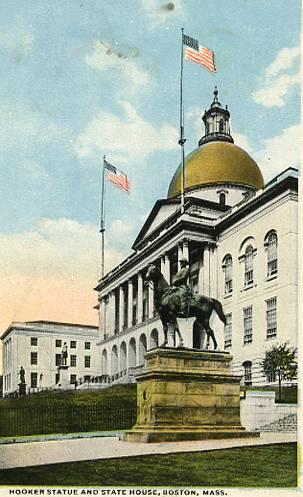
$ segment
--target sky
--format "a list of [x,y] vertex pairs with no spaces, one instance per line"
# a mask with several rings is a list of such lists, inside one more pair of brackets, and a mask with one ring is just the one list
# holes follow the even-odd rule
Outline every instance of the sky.
[[11,0],[0,4],[0,61],[2,66],[0,89],[0,155],[2,208],[0,214],[0,332],[4,331],[12,321],[45,320],[97,324],[97,311],[93,309],[97,301],[96,286],[100,272],[100,197],[103,154],[113,164],[128,175],[132,190],[130,196],[106,184],[106,269],[110,269],[131,253],[132,244],[157,199],[166,197],[169,183],[180,161],[178,142],[181,27],[203,45],[215,51],[217,67],[216,76],[190,61],[184,61],[184,90],[186,153],[194,149],[203,133],[201,117],[212,101],[214,85],[218,85],[220,102],[231,111],[232,134],[236,143],[250,153],[260,166],[266,181],[288,167],[299,164],[300,82],[299,62],[300,42],[300,0],[284,0],[140,0]]

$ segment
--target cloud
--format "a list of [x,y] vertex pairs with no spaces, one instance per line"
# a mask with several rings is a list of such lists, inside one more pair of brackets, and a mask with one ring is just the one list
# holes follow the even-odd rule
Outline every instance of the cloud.
[[[12,321],[33,320],[44,319],[83,323],[97,323],[97,314],[93,307],[97,301],[97,295],[93,288],[97,285],[100,260],[100,238],[96,226],[62,218],[57,220],[51,219],[42,219],[32,231],[8,235],[0,234],[0,255],[2,263],[0,270],[1,275],[0,280],[0,325],[3,331]],[[106,272],[120,263],[124,255],[113,248],[112,243],[106,245]]]
[[20,26],[15,26],[11,28],[0,32],[0,47],[6,50],[14,55],[23,55],[28,54],[32,50],[33,46],[34,38],[31,32],[25,29]]
[[3,103],[0,107],[0,122],[5,123],[5,126],[1,126],[0,131],[0,142],[1,150],[11,151],[16,149],[20,152],[25,153],[32,148],[33,144],[42,143],[47,143],[54,140],[65,139],[68,133],[66,129],[61,126],[37,109],[24,105],[9,103]]
[[131,51],[130,56],[126,51],[122,51],[108,43],[97,41],[95,44],[94,48],[90,54],[86,55],[85,60],[88,65],[99,71],[111,71],[115,77],[123,78],[128,84],[130,93],[136,93],[140,90],[145,89],[152,84],[150,73],[138,65],[134,59],[134,55],[137,55],[137,51]]
[[79,157],[87,157],[102,153],[110,154],[112,160],[120,162],[131,162],[144,159],[153,153],[159,151],[163,152],[175,149],[178,139],[178,133],[177,129],[168,124],[163,124],[155,127],[144,119],[128,101],[121,101],[120,106],[124,112],[118,115],[101,111],[93,118],[84,131],[77,139],[75,149]]
[[153,28],[157,27],[160,25],[167,24],[175,21],[180,18],[184,19],[185,13],[185,9],[184,2],[181,0],[168,1],[158,0],[142,0],[142,5],[144,9],[150,23],[150,27]]
[[298,168],[300,163],[301,125],[294,125],[283,130],[281,134],[264,140],[262,148],[256,152],[253,156],[259,165],[266,180],[267,181],[284,170],[289,167],[294,167]]
[[284,48],[280,50],[275,59],[267,68],[262,79],[262,87],[253,93],[253,98],[257,103],[267,107],[283,107],[286,103],[287,96],[295,86],[300,85],[300,69],[299,67],[300,47],[293,47],[291,48]]
[[233,132],[231,133],[234,140],[235,145],[239,146],[241,148],[247,152],[248,154],[253,155],[253,150],[249,142],[249,140],[247,136],[241,133]]

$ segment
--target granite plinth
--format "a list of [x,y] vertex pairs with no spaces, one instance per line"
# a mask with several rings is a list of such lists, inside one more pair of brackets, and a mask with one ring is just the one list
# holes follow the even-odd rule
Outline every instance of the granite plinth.
[[240,383],[241,377],[232,374],[231,367],[232,356],[224,352],[202,351],[190,349],[159,348],[148,352],[145,357],[146,361],[145,372],[137,377],[137,399],[138,413],[136,425],[124,435],[124,440],[136,442],[154,442],[219,438],[259,436],[257,432],[247,432],[240,422]]
[[26,383],[20,383],[18,384],[19,390],[19,396],[21,397],[26,395]]
[[65,389],[69,387],[70,385],[69,377],[68,372],[69,366],[67,365],[60,365],[59,367],[58,365],[59,379],[59,380],[56,386],[58,388]]

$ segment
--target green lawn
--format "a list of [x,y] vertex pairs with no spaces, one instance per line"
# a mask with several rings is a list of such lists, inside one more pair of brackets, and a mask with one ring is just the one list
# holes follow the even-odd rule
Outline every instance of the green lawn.
[[6,398],[0,399],[0,408],[31,406],[39,406],[41,407],[51,405],[84,405],[87,403],[105,404],[103,403],[119,402],[122,404],[126,403],[127,404],[136,405],[136,384],[118,385],[110,388],[95,390],[81,390],[53,391],[41,392],[34,394],[28,395],[22,398]]
[[241,448],[198,453],[146,456],[56,464],[44,466],[5,470],[0,471],[0,484],[5,485],[49,485],[110,486],[195,486],[250,487],[295,487],[297,483],[297,455],[295,443],[291,443],[252,448]]

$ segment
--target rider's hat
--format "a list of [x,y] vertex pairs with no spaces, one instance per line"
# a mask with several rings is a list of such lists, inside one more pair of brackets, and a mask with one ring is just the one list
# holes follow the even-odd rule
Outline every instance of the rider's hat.
[[189,264],[188,260],[184,257],[182,258],[181,258],[179,262],[182,263],[186,263],[187,266]]

